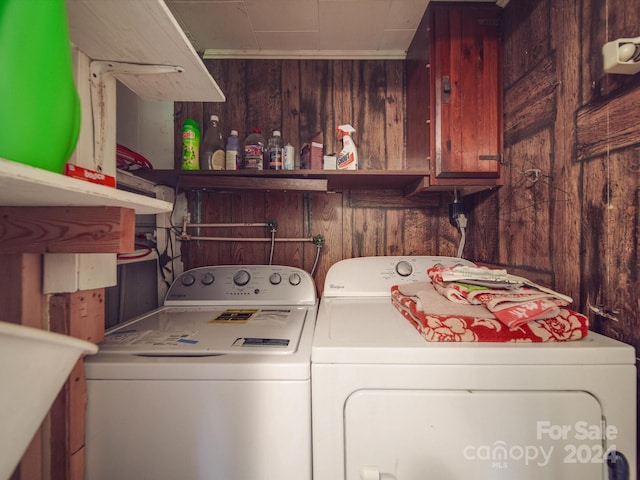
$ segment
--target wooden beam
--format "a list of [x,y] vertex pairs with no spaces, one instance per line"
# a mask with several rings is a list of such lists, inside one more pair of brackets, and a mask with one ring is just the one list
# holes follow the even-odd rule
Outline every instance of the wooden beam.
[[430,193],[419,195],[413,195],[409,197],[405,197],[402,192],[395,190],[349,190],[348,205],[353,208],[436,208],[440,207],[440,193]]
[[214,189],[223,191],[227,190],[260,191],[294,191],[327,192],[327,179],[293,178],[278,178],[264,177],[257,180],[251,177],[212,176],[184,176],[180,178],[180,186],[185,189],[194,188],[201,188]]
[[[87,391],[83,362],[81,358],[76,364],[69,377],[51,408],[51,455],[50,476],[51,480],[83,480],[85,461],[85,417],[87,402]],[[96,289],[64,294],[55,295],[50,298],[49,307],[51,330],[60,333],[95,343],[102,341],[104,337],[105,312],[104,303],[104,289]]]
[[596,104],[588,104],[580,108],[577,112],[576,120],[577,132],[577,160],[582,161],[598,156],[603,156],[611,152],[631,147],[640,143],[640,123],[636,119],[640,110],[640,92],[636,89],[616,97],[611,98]]
[[2,320],[35,328],[42,328],[42,259],[40,255],[27,254],[23,255],[4,255],[0,253],[0,268],[4,275],[0,275],[0,304],[2,311]]
[[129,253],[134,251],[135,211],[131,209],[118,207],[0,207],[0,254],[31,253]]

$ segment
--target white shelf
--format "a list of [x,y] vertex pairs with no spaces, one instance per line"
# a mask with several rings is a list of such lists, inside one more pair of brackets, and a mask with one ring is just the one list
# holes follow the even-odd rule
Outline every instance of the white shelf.
[[71,41],[86,55],[93,60],[149,65],[164,65],[181,67],[184,71],[180,73],[160,74],[115,74],[118,79],[144,100],[167,101],[199,101],[220,102],[225,101],[224,95],[163,0],[137,0],[117,1],[95,0],[66,0]]
[[29,206],[33,207],[42,206],[114,206],[134,209],[137,214],[155,214],[172,211],[172,203],[161,200],[92,183],[0,158],[0,206]]

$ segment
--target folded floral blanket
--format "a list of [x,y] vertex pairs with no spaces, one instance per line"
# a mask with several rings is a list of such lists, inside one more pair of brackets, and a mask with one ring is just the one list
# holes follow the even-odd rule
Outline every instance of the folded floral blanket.
[[[522,284],[503,284],[498,288],[492,286],[492,282],[480,282],[476,284],[474,279],[454,281],[446,281],[455,271],[456,267],[432,267],[427,272],[436,290],[442,295],[451,301],[465,304],[482,305],[495,315],[495,317],[510,328],[514,328],[533,320],[558,318],[562,308],[571,302],[571,298],[546,288],[542,290],[536,287]],[[476,268],[480,271],[492,272],[487,269]]]
[[391,288],[391,300],[393,304],[406,319],[410,321],[426,340],[432,342],[557,342],[577,340],[586,336],[588,332],[588,318],[581,314],[565,308],[559,308],[558,315],[552,318],[528,321],[514,328],[509,328],[484,307],[480,305],[465,305],[451,302],[436,292],[432,284],[424,283],[395,286]]

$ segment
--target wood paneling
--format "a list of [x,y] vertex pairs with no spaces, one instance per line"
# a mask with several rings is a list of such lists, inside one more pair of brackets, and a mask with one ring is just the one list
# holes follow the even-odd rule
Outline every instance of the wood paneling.
[[505,93],[505,141],[507,145],[517,142],[519,138],[524,137],[550,124],[553,120],[555,115],[556,91],[558,84],[556,76],[556,55],[552,53],[535,66],[533,70],[516,82]]
[[[551,25],[549,16],[550,5],[555,0],[518,0],[519,9],[511,7],[505,8],[504,15],[504,31],[503,36],[504,48],[504,74],[505,90],[518,80],[527,76],[531,71],[535,70],[537,64],[547,57],[552,49],[550,45],[551,33],[550,29]],[[532,99],[528,96],[524,98]]]
[[510,160],[507,183],[499,192],[498,228],[500,233],[499,256],[506,265],[521,267],[535,266],[539,269],[550,270],[552,255],[550,241],[553,228],[550,207],[551,201],[567,201],[562,192],[556,191],[551,179],[551,131],[543,130],[523,141],[513,144],[509,150]]
[[640,108],[640,76],[608,75],[602,71],[601,44],[615,38],[636,36],[640,13],[623,0],[596,0],[588,2],[574,2],[570,0],[524,0],[505,7],[505,147],[507,166],[505,185],[499,192],[484,192],[464,200],[470,212],[468,239],[472,239],[467,250],[470,257],[490,264],[501,265],[573,297],[575,309],[589,315],[591,328],[640,348],[640,298],[637,293],[640,288],[640,134],[637,119]]
[[613,98],[593,104],[585,105],[577,111],[577,159],[581,160],[635,146],[640,144],[640,122],[634,120],[640,111],[640,89],[626,91]]
[[[321,294],[327,269],[336,261],[353,256],[455,253],[460,233],[446,221],[441,223],[442,205],[439,193],[404,198],[402,190],[407,181],[378,182],[374,173],[383,170],[400,170],[405,168],[405,138],[404,61],[350,61],[274,60],[270,61],[208,60],[206,64],[227,95],[227,103],[197,106],[182,104],[176,106],[176,118],[182,121],[189,115],[202,111],[201,121],[210,113],[219,114],[226,130],[237,129],[243,138],[252,127],[261,127],[266,137],[275,129],[280,129],[285,141],[295,145],[296,151],[317,132],[323,132],[326,154],[340,149],[335,127],[349,122],[357,130],[354,139],[359,151],[360,170],[373,172],[371,176],[353,180],[362,183],[358,189],[338,178],[328,177],[330,193],[280,192],[275,191],[226,193],[211,191],[193,191],[189,193],[189,209],[192,223],[278,222],[276,237],[309,238],[321,234],[325,240],[314,272],[318,290]],[[218,242],[192,241],[182,246],[187,268],[205,265],[267,263],[270,255],[270,242]],[[272,261],[312,270],[319,248],[308,242],[276,243]],[[215,235],[237,237],[269,236],[268,232],[234,228],[216,229]],[[367,183],[378,185],[372,190],[361,189]]]
[[[578,3],[567,0],[523,0],[504,9],[504,61],[505,187],[464,197],[469,222],[465,258],[507,267],[573,296],[575,308],[590,315],[593,327],[640,346],[635,330],[638,323],[638,277],[640,253],[638,249],[638,146],[640,142],[637,118],[640,78],[603,74],[600,47],[606,39],[637,35],[638,11],[629,11],[624,0],[600,0]],[[255,125],[267,132],[278,127],[297,150],[313,134],[322,130],[327,153],[339,148],[334,128],[343,122],[354,125],[362,169],[414,169],[424,161],[405,153],[405,112],[411,109],[416,99],[405,99],[404,61],[278,61],[211,60],[206,63],[229,98],[225,104],[178,104],[176,123],[179,126],[187,114],[218,113],[228,129],[237,128],[243,137]],[[410,204],[397,193],[344,188],[334,193],[294,193],[260,192],[227,194],[210,192],[190,193],[190,211],[208,219],[223,222],[277,220],[282,232],[326,237],[315,275],[320,292],[327,269],[339,259],[362,255],[456,254],[461,233],[449,224],[447,207],[454,197],[445,191],[426,203]],[[268,259],[268,244],[204,244],[186,247],[187,267],[213,263],[265,263]],[[309,269],[313,266],[316,248],[307,243],[278,258]],[[589,310],[593,303],[620,315],[615,324]],[[247,235],[230,228],[232,235]]]
[[[629,12],[624,1],[606,0],[579,3],[568,1],[529,0],[518,8],[510,4],[505,10],[505,144],[507,171],[505,186],[498,193],[483,193],[465,201],[473,211],[470,217],[469,236],[474,239],[468,250],[472,257],[547,276],[555,288],[572,296],[577,309],[590,313],[593,328],[625,340],[638,348],[638,296],[632,293],[639,288],[638,215],[639,168],[637,159],[640,134],[635,118],[640,107],[640,79],[602,73],[601,46],[605,40],[632,34],[629,18],[614,13],[624,10],[637,21],[638,11]],[[596,305],[618,318],[617,323],[595,314],[590,305]],[[497,231],[491,224],[498,218]]]
[[[640,168],[640,147],[628,151],[601,157],[589,162],[585,166],[583,187],[585,191],[582,208],[584,219],[582,230],[584,241],[584,265],[582,271],[584,302],[587,308],[597,306],[611,313],[613,318],[596,318],[595,327],[613,337],[635,345],[640,345],[640,333],[636,327],[640,308],[640,296],[631,293],[638,284],[638,257],[634,255],[638,249],[638,228],[640,224],[640,186],[637,179]],[[619,181],[630,177],[636,181]]]

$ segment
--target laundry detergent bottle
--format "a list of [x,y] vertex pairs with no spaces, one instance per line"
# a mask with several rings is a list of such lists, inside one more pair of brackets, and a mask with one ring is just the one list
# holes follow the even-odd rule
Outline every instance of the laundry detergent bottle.
[[352,126],[347,124],[348,125],[342,125],[337,128],[338,132],[338,138],[341,138],[343,146],[337,158],[337,168],[347,170],[358,170],[358,154],[356,146],[351,136],[356,131]]
[[2,64],[0,70],[0,158],[15,161],[62,174],[65,164],[75,150],[80,129],[80,102],[74,81],[70,39],[65,0],[28,1],[18,0],[0,0],[0,57]]

